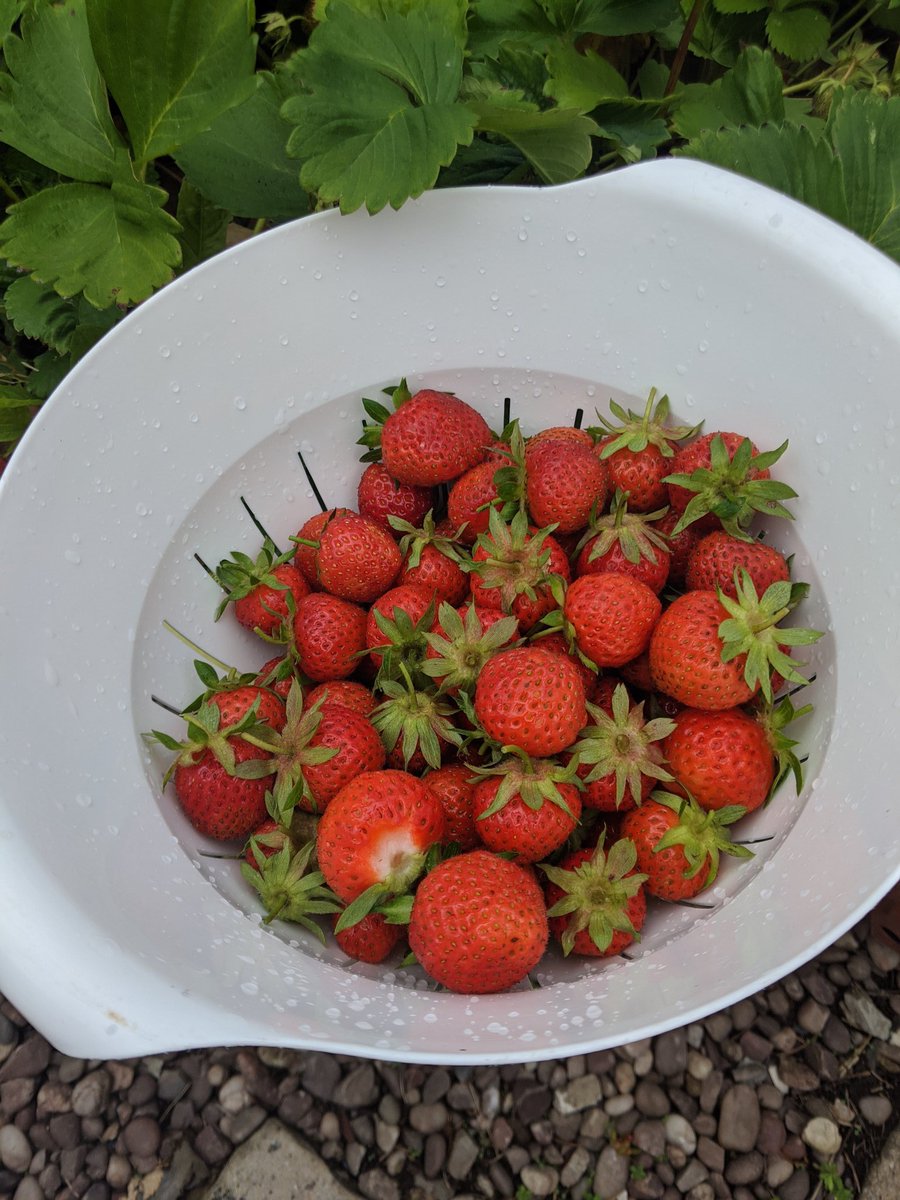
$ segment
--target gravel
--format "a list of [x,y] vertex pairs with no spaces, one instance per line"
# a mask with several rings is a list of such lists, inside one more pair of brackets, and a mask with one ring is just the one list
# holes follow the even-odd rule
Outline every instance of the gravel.
[[116,1062],[85,1061],[57,1053],[8,1002],[0,1001],[0,1197],[4,1200],[198,1200],[212,1194],[219,1170],[268,1121],[301,1136],[350,1192],[375,1200],[450,1200],[454,1197],[563,1197],[570,1200],[728,1200],[809,1200],[822,1195],[821,1174],[857,1195],[866,1172],[895,1125],[900,1104],[900,953],[868,939],[865,921],[809,965],[755,996],[689,1026],[611,1050],[533,1064],[476,1067],[410,1066],[278,1048],[218,1048]]

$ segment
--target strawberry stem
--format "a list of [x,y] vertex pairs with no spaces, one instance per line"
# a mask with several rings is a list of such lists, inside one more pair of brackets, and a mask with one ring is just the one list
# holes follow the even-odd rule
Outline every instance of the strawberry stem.
[[163,627],[172,634],[187,647],[213,666],[227,673],[237,674],[236,668],[217,658],[179,631],[166,620],[163,620]]

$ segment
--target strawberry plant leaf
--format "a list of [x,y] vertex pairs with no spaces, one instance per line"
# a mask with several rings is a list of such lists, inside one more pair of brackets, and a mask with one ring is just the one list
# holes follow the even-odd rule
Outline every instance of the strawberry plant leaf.
[[609,36],[620,36],[660,29],[668,25],[678,17],[678,0],[477,0],[471,22],[473,49],[476,53],[493,53],[505,42],[525,43],[535,48],[546,49],[570,36],[593,33]]
[[45,189],[12,206],[0,230],[0,251],[8,260],[68,297],[83,291],[87,300],[100,309],[115,303],[125,305],[142,300],[169,280],[180,259],[177,222],[164,211],[165,192],[142,183],[121,181],[109,187],[88,183],[64,183]]
[[691,84],[681,90],[672,122],[673,131],[686,138],[696,137],[705,129],[713,130],[745,124],[759,126],[769,121],[782,123],[786,116],[781,73],[771,53],[756,46],[749,46],[740,54],[733,68],[712,84]]
[[0,0],[0,36],[5,36],[9,31],[24,9],[26,0]]
[[221,112],[247,98],[256,87],[254,73],[256,37],[251,33],[252,14],[247,0],[153,0],[86,0],[90,36],[98,64],[125,121],[136,160],[143,163],[170,152],[207,128]]
[[182,253],[182,269],[187,270],[225,248],[227,231],[230,220],[230,213],[207,200],[195,187],[185,180],[179,191],[176,214],[181,230],[179,237]]
[[571,11],[571,27],[575,33],[593,33],[608,36],[622,36],[661,29],[678,19],[678,0],[550,0],[549,9],[564,18]]
[[551,184],[567,182],[583,174],[591,160],[591,136],[598,131],[595,122],[577,110],[558,108],[542,111],[524,101],[517,106],[492,99],[469,101],[469,106],[477,121],[479,131],[497,134],[507,139],[521,151],[544,182]]
[[434,185],[441,167],[450,164],[459,146],[470,143],[476,118],[458,99],[465,46],[465,0],[423,0],[414,7],[398,3],[374,5],[366,0],[331,0],[305,48],[296,55],[297,73],[310,94],[288,99],[282,111],[296,126],[288,139],[288,152],[302,160],[300,182],[324,201],[339,201],[342,211],[352,211],[364,205],[372,213],[389,205],[396,208]]
[[885,252],[900,260],[900,96],[882,100],[870,94],[843,89],[834,94],[826,131],[842,164],[845,180],[852,181],[852,187],[846,187],[847,222],[854,230]]
[[0,73],[0,140],[61,175],[88,182],[110,182],[115,175],[117,159],[124,153],[124,145],[112,121],[105,88],[91,47],[85,13],[85,0],[73,0],[65,4],[43,4],[30,7],[21,20],[20,34],[10,34],[4,39],[3,50],[8,72]]
[[[720,13],[711,5],[703,5],[691,39],[690,52],[698,57],[710,60],[724,67],[730,67],[734,65],[743,46],[764,37],[764,26],[762,14],[757,12],[741,13]],[[681,0],[681,12],[686,19],[691,10],[693,0]]]
[[26,276],[21,276],[10,285],[4,296],[3,302],[6,313],[16,329],[30,338],[42,341],[61,355],[67,352],[71,334],[77,322],[77,316],[71,303],[65,300],[53,289]]
[[825,14],[814,8],[803,6],[770,11],[766,19],[766,31],[770,43],[776,51],[795,61],[815,60],[827,49],[832,25]]
[[747,176],[794,197],[846,225],[849,219],[841,164],[826,141],[815,138],[806,127],[766,125],[757,128],[747,126],[736,129],[727,129],[714,133],[706,132],[691,140],[679,153],[706,161]]
[[546,94],[554,99],[561,108],[571,108],[585,113],[589,112],[603,100],[614,98],[622,99],[628,96],[628,86],[626,80],[604,57],[588,49],[582,54],[571,44],[562,44],[551,49],[546,60],[549,77],[544,89]]
[[768,9],[768,0],[713,0],[713,7],[719,12],[727,14],[760,12]]
[[215,118],[208,129],[177,149],[173,155],[187,178],[212,202],[238,216],[282,221],[306,215],[310,210],[310,198],[300,185],[298,163],[287,154],[286,146],[291,127],[279,111],[285,101],[299,91],[299,82],[289,69],[276,69],[274,73],[260,71],[258,88],[240,104],[228,109]]
[[35,406],[35,398],[23,392],[9,390],[0,392],[0,443],[12,442],[19,438],[28,426]]

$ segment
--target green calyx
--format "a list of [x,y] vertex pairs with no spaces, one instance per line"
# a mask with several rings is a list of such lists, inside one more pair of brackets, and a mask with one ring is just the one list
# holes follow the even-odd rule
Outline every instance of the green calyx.
[[629,511],[626,494],[617,489],[608,513],[598,516],[592,512],[587,528],[576,546],[574,554],[578,555],[591,540],[595,539],[588,557],[589,563],[608,553],[618,541],[623,554],[629,562],[637,564],[642,558],[656,564],[659,553],[669,554],[671,549],[669,540],[652,525],[667,512],[667,508],[644,514]]
[[[340,932],[358,923],[373,911],[382,914],[388,924],[409,924],[414,896],[405,889],[395,894],[388,882],[377,882],[366,889],[345,907],[335,925],[335,933]],[[414,879],[420,872],[420,868],[416,868]]]
[[707,874],[702,887],[709,887],[717,877],[721,853],[744,859],[753,857],[752,851],[734,842],[727,832],[727,828],[746,815],[744,806],[732,805],[708,812],[702,809],[692,797],[683,797],[661,790],[655,790],[651,795],[652,799],[669,808],[678,815],[679,823],[668,830],[654,847],[654,854],[677,845],[682,851],[689,867],[684,874],[685,879],[694,878],[708,863]]
[[549,864],[540,864],[540,868],[550,881],[562,889],[565,894],[548,909],[548,918],[570,916],[561,938],[562,950],[566,956],[572,951],[576,936],[586,929],[598,950],[605,952],[609,947],[616,932],[622,932],[637,940],[638,934],[628,914],[628,904],[638,893],[648,877],[634,870],[637,859],[634,842],[626,837],[614,842],[607,853],[604,849],[605,838],[602,834],[592,857],[568,870]]
[[272,573],[275,568],[290,562],[293,556],[293,549],[280,555],[270,538],[266,538],[260,551],[255,560],[239,551],[233,551],[231,557],[220,562],[214,573],[214,578],[227,593],[216,608],[214,620],[218,620],[229,604],[245,597],[258,586],[263,585],[278,590],[287,590],[287,586]]
[[470,564],[467,568],[479,575],[482,588],[496,588],[500,595],[502,609],[508,613],[516,597],[523,596],[535,601],[537,588],[556,580],[562,584],[560,577],[546,571],[546,567],[550,557],[550,548],[544,543],[556,526],[550,526],[532,533],[525,511],[518,511],[507,524],[496,508],[490,508],[488,530],[477,538],[476,546],[484,552],[486,557]]
[[257,719],[259,703],[258,697],[242,718],[231,725],[220,728],[221,711],[213,704],[203,700],[195,711],[186,711],[183,715],[189,730],[189,737],[181,742],[164,732],[155,730],[143,735],[147,744],[160,744],[178,755],[166,771],[162,784],[166,786],[177,766],[194,766],[203,753],[209,752],[231,777],[246,779],[259,779],[274,772],[276,764],[270,759],[251,759],[237,763],[231,739],[239,737],[254,744],[259,744],[254,739],[274,733],[269,725]]
[[668,396],[664,395],[657,400],[657,388],[651,388],[643,413],[639,414],[624,408],[614,400],[609,401],[610,411],[617,420],[618,425],[596,411],[600,426],[590,427],[588,431],[597,440],[611,436],[613,440],[602,449],[600,457],[604,460],[623,448],[638,453],[651,445],[657,447],[665,457],[672,457],[674,453],[671,443],[693,436],[699,431],[700,426],[671,426],[666,423],[669,417],[670,405]]
[[456,564],[461,564],[463,559],[455,540],[462,530],[456,530],[452,537],[438,533],[432,509],[425,516],[421,527],[417,529],[409,522],[392,514],[388,516],[388,521],[392,529],[402,535],[399,542],[399,547],[404,557],[407,569],[413,570],[420,565],[422,551],[428,544]]
[[[363,422],[363,433],[356,443],[366,448],[365,453],[360,456],[360,462],[376,462],[381,460],[381,433],[384,423],[391,414],[391,410],[381,402],[363,397],[362,402],[364,409],[371,422]],[[383,394],[391,398],[394,412],[412,396],[404,377],[397,386],[383,389]]]
[[749,438],[744,438],[731,458],[722,436],[716,435],[710,443],[710,467],[701,467],[690,473],[675,473],[665,477],[665,482],[677,485],[695,493],[672,531],[673,537],[695,521],[710,513],[718,517],[727,533],[744,541],[753,540],[746,528],[757,514],[793,519],[792,514],[780,501],[797,497],[797,493],[789,485],[775,480],[750,478],[751,472],[767,470],[778,461],[788,446],[787,440],[774,450],[755,455]]
[[796,709],[789,695],[777,702],[766,701],[756,706],[753,715],[765,731],[768,741],[776,760],[776,771],[766,804],[788,774],[793,776],[797,795],[803,789],[803,767],[794,750],[798,742],[788,737],[783,730],[791,722],[812,712],[814,708],[810,703]]
[[316,746],[309,745],[321,724],[321,710],[326,698],[322,696],[306,710],[303,706],[303,691],[296,679],[291,685],[286,702],[286,722],[281,732],[267,727],[266,732],[258,731],[245,738],[252,744],[267,750],[272,755],[276,773],[275,792],[278,803],[278,813],[271,813],[279,820],[287,824],[292,810],[301,799],[311,806],[316,806],[304,773],[304,768],[327,762],[340,752],[336,747]]
[[440,680],[440,690],[449,693],[464,691],[470,694],[474,691],[478,676],[485,663],[501,648],[512,644],[518,630],[518,622],[514,616],[503,617],[485,630],[474,604],[470,605],[464,618],[448,602],[443,602],[437,611],[441,632],[429,632],[424,635],[427,644],[438,656],[425,658],[419,668],[429,679]]
[[782,650],[783,646],[810,645],[823,636],[823,632],[805,628],[780,627],[779,622],[790,613],[808,592],[808,585],[786,581],[775,582],[759,597],[749,574],[744,567],[735,571],[736,601],[717,590],[720,603],[730,616],[718,626],[718,635],[722,643],[721,660],[726,663],[739,655],[745,655],[744,681],[751,690],[759,690],[767,701],[773,700],[771,674],[774,669],[787,681],[805,685],[808,681],[797,669],[800,664]]
[[399,745],[405,767],[409,764],[418,749],[428,765],[434,768],[441,766],[442,756],[441,742],[459,747],[464,739],[453,723],[456,709],[448,698],[417,689],[406,667],[401,665],[402,680],[385,680],[379,685],[387,698],[372,711],[370,720],[380,735],[388,754]]
[[415,621],[399,606],[393,607],[393,617],[388,616],[377,608],[372,610],[376,624],[384,638],[383,642],[368,649],[382,656],[375,685],[381,689],[386,681],[399,679],[404,669],[409,673],[418,671],[424,661],[428,645],[426,637],[434,622],[434,602],[432,601],[420,619]]
[[644,720],[644,702],[630,705],[626,687],[620,683],[613,691],[612,716],[589,702],[587,708],[591,723],[583,729],[574,748],[581,764],[591,765],[591,771],[581,778],[586,785],[614,773],[616,788],[616,807],[620,806],[627,790],[636,804],[641,804],[644,776],[666,783],[674,778],[663,766],[663,756],[656,744],[675,730],[676,722],[664,717]]
[[299,924],[324,943],[324,934],[312,917],[340,911],[340,904],[327,886],[321,872],[308,870],[315,843],[309,842],[295,853],[288,839],[278,852],[266,858],[261,852],[255,853],[257,868],[245,863],[240,867],[243,878],[258,892],[266,912],[264,924],[279,919]]
[[520,797],[525,805],[533,811],[538,811],[545,802],[553,803],[570,817],[575,818],[558,784],[570,784],[580,789],[582,785],[576,774],[578,761],[576,756],[564,766],[551,759],[533,759],[518,747],[505,745],[502,750],[508,757],[487,768],[473,767],[473,774],[481,778],[500,777],[500,785],[490,805],[477,819],[483,820],[498,812],[516,796]]
[[509,446],[508,450],[500,446],[497,451],[506,461],[504,465],[499,467],[493,477],[497,495],[502,503],[497,509],[502,520],[509,521],[518,512],[526,513],[527,501],[526,487],[527,479],[525,459],[526,447],[518,420],[514,419],[505,428],[500,436],[500,442]]

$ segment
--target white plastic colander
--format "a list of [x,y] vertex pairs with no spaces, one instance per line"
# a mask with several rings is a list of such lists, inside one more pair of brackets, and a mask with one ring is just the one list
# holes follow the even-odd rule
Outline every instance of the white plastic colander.
[[[540,1060],[623,1043],[699,1018],[759,989],[811,958],[860,918],[900,876],[900,798],[893,759],[900,712],[900,485],[896,396],[900,367],[900,269],[853,235],[783,196],[713,167],[662,160],[550,190],[495,188],[439,192],[375,217],[324,212],[259,236],[188,273],[132,313],[81,362],[42,410],[0,482],[0,653],[6,689],[0,733],[0,988],[61,1051],[86,1058],[123,1057],[206,1045],[273,1044],[428,1063]],[[749,435],[763,449],[791,440],[777,472],[800,493],[776,538],[812,589],[802,620],[828,632],[807,656],[817,679],[804,695],[816,708],[795,733],[809,757],[803,795],[785,785],[769,807],[741,824],[743,836],[763,839],[751,864],[726,861],[707,910],[658,906],[631,961],[548,960],[537,989],[473,998],[430,990],[415,972],[358,966],[290,927],[265,927],[234,862],[212,858],[158,784],[168,756],[147,753],[141,731],[180,726],[150,701],[152,693],[182,705],[198,691],[189,652],[161,627],[165,618],[225,661],[250,669],[268,658],[267,648],[225,618],[215,625],[216,587],[196,565],[260,543],[242,496],[281,545],[318,507],[296,456],[300,449],[329,505],[355,503],[360,398],[400,379],[458,392],[498,427],[505,396],[527,432],[607,409],[610,396],[640,406],[651,386],[667,391],[679,418]]]

